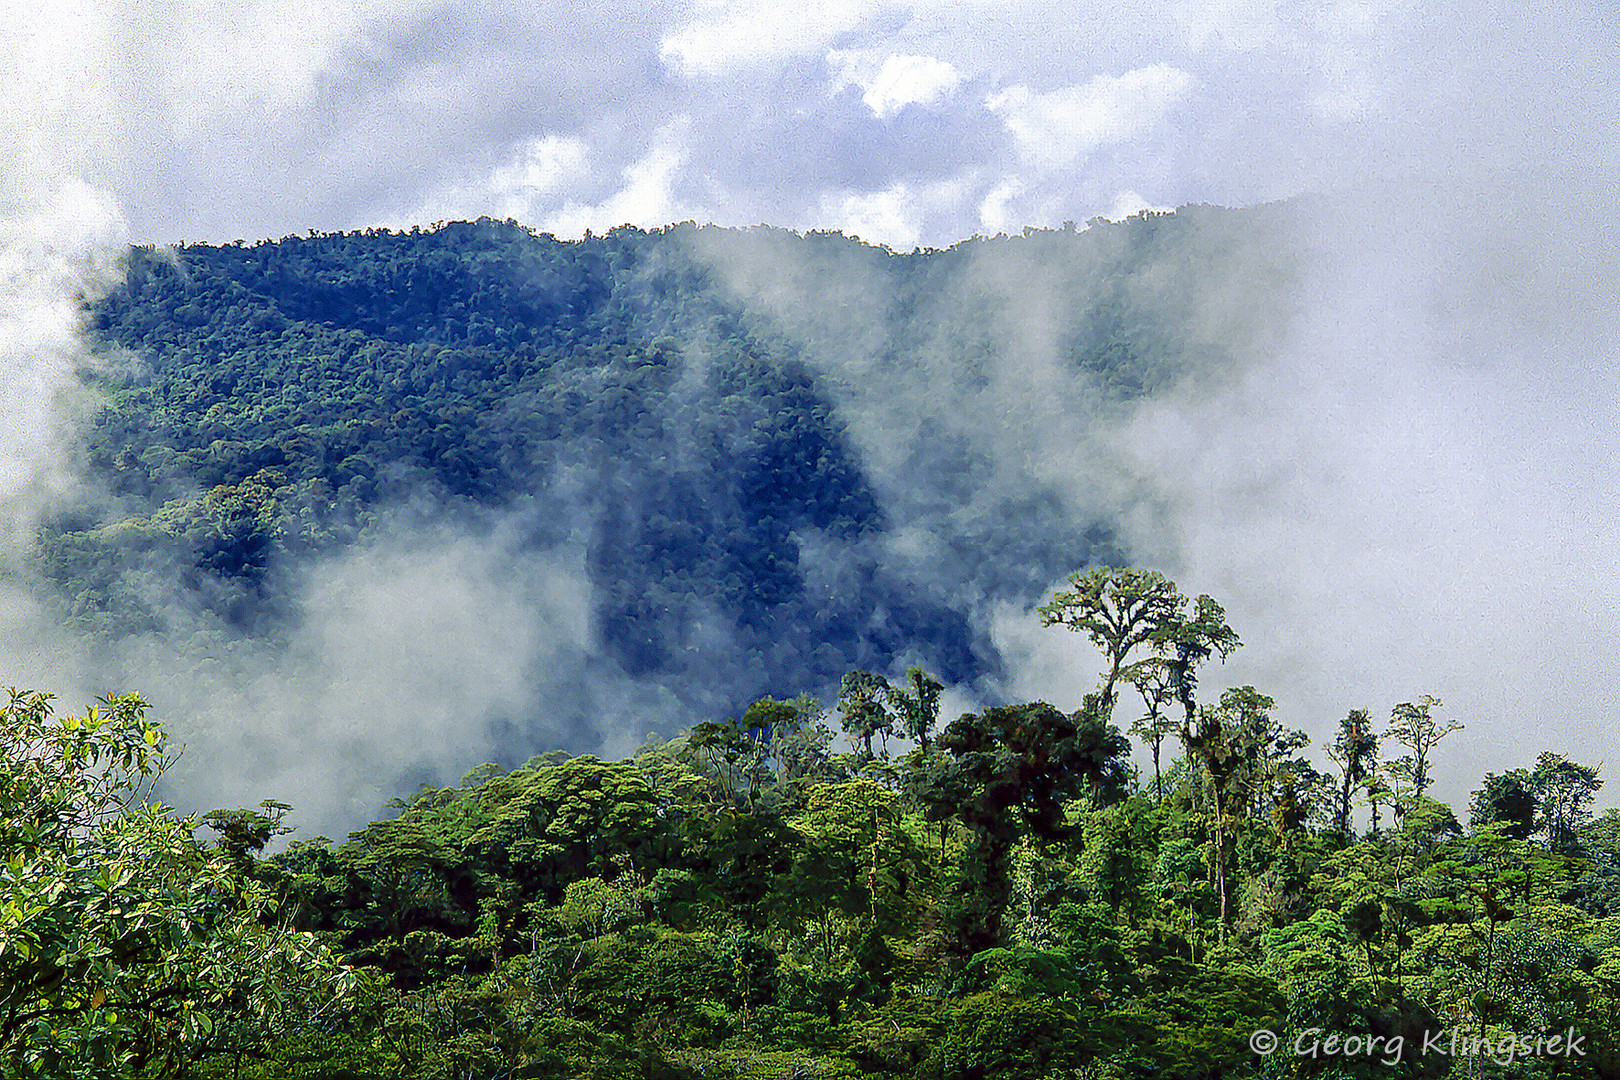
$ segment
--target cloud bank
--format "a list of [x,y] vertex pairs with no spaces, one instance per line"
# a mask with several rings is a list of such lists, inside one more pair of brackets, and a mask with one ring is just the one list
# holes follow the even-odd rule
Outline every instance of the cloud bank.
[[[52,168],[111,194],[140,242],[222,241],[492,214],[569,235],[680,213],[724,224],[825,228],[861,223],[878,243],[942,246],[975,233],[1086,220],[1125,204],[1252,203],[1398,175],[1415,140],[1456,138],[1433,120],[1517,124],[1520,86],[1612,70],[1612,54],[1566,49],[1557,25],[1506,33],[1507,18],[1486,5],[1455,6],[1439,17],[1406,3],[1341,1],[1291,10],[1251,4],[1101,5],[862,0],[794,9],[761,3],[533,5],[497,10],[467,2],[209,5],[183,0],[153,5],[117,0],[18,13],[0,33],[7,91],[32,142],[48,147]],[[873,216],[867,202],[885,196],[915,201],[919,211]],[[1614,31],[1594,5],[1583,15],[1610,48]]]

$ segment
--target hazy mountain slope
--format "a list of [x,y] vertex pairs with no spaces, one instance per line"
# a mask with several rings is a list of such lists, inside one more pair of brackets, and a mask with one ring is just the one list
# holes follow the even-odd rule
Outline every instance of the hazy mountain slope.
[[[1121,559],[1111,522],[1131,495],[1092,436],[1128,403],[1190,377],[1218,379],[1232,357],[1279,328],[1289,267],[1278,211],[1188,211],[899,255],[836,235],[676,226],[652,233],[626,228],[571,244],[488,219],[422,231],[318,235],[250,245],[131,251],[125,283],[90,313],[106,364],[91,377],[107,404],[86,431],[82,457],[97,493],[46,528],[39,559],[71,619],[105,640],[190,641],[211,656],[234,647],[294,649],[315,613],[321,575],[348,551],[403,550],[449,528],[483,554],[496,551],[512,581],[568,577],[589,613],[563,658],[534,651],[511,659],[513,678],[535,688],[467,718],[496,732],[497,754],[518,757],[552,738],[590,746],[622,723],[603,687],[618,687],[637,723],[690,722],[766,694],[826,689],[852,666],[886,670],[918,660],[971,693],[989,692],[1003,671],[986,620],[996,604],[1026,605],[1063,574],[1097,558]],[[490,626],[470,600],[466,626],[522,642],[521,631]]]

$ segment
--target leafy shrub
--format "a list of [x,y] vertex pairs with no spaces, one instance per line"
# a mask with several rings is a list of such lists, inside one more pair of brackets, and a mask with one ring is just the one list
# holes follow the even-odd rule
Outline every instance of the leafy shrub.
[[1078,1069],[1089,1059],[1077,1021],[1050,1001],[1013,998],[987,992],[968,998],[953,1010],[944,1037],[925,1065],[923,1074],[933,1080],[1043,1080],[1061,1069]]

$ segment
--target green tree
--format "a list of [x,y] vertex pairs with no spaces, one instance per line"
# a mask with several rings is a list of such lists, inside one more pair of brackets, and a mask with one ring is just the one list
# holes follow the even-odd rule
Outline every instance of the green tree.
[[202,823],[219,834],[218,846],[246,873],[252,869],[254,856],[264,848],[273,837],[291,832],[291,827],[281,824],[292,807],[288,804],[267,798],[261,802],[259,809],[216,810],[203,814],[200,819]]
[[1080,861],[1081,878],[1091,898],[1107,905],[1108,909],[1133,926],[1148,903],[1148,889],[1156,856],[1154,834],[1158,821],[1153,811],[1143,809],[1144,800],[1138,797],[1119,805],[1089,811],[1082,822],[1084,845]]
[[1381,808],[1392,804],[1394,793],[1388,778],[1387,764],[1374,761],[1371,771],[1363,779],[1362,786],[1368,801],[1370,812],[1370,822],[1369,835],[1376,836],[1380,834]]
[[1550,751],[1539,755],[1535,769],[1530,778],[1530,785],[1539,802],[1539,829],[1545,834],[1548,849],[1557,852],[1572,852],[1578,848],[1577,829],[1591,817],[1591,802],[1602,783],[1596,768],[1581,765]]
[[1106,721],[1111,718],[1118,681],[1127,674],[1128,660],[1138,649],[1164,644],[1172,631],[1180,625],[1186,599],[1161,572],[1136,569],[1101,567],[1070,575],[1071,590],[1057,592],[1037,610],[1043,626],[1060,625],[1087,635],[1103,653],[1106,665],[1098,702],[1098,714]]
[[[1453,720],[1442,723],[1433,717],[1432,711],[1444,705],[1439,698],[1423,694],[1416,703],[1407,702],[1396,705],[1392,710],[1390,727],[1385,736],[1407,747],[1412,752],[1397,762],[1410,784],[1409,799],[1414,801],[1422,797],[1430,784],[1429,759],[1435,745],[1448,735],[1464,728],[1463,723]],[[1397,813],[1404,813],[1398,803]]]
[[[1487,1024],[1544,1021],[1546,1016],[1512,1016],[1512,995],[1503,992],[1507,984],[1526,978],[1526,973],[1513,971],[1506,945],[1512,936],[1511,930],[1554,908],[1553,886],[1562,860],[1505,835],[1499,827],[1487,826],[1464,838],[1453,821],[1447,830],[1452,839],[1431,848],[1433,856],[1411,879],[1406,889],[1429,924],[1415,929],[1407,965],[1416,974],[1414,989],[1443,1009],[1477,1022],[1481,1034]],[[1436,813],[1444,809],[1426,799],[1408,817],[1407,830],[1421,810]]]
[[[770,753],[769,722],[749,726],[746,721],[729,720],[723,723],[703,722],[691,728],[678,760],[688,764],[697,764],[703,773],[714,780],[720,804],[735,809],[745,802],[751,808],[757,800],[765,775],[765,766]],[[764,701],[753,706],[758,714]],[[765,721],[766,717],[761,713],[754,718]],[[766,699],[771,706],[781,704]]]
[[1183,725],[1182,738],[1190,756],[1200,764],[1207,783],[1214,814],[1214,826],[1210,840],[1210,856],[1219,902],[1219,936],[1224,943],[1231,887],[1227,850],[1240,821],[1275,780],[1276,770],[1270,767],[1277,757],[1272,751],[1285,751],[1293,746],[1292,738],[1285,739],[1269,717],[1275,701],[1246,685],[1224,691],[1218,705],[1199,708],[1195,721]]
[[1196,598],[1191,616],[1180,618],[1164,634],[1158,649],[1171,660],[1175,692],[1189,717],[1195,705],[1198,667],[1215,654],[1224,659],[1243,644],[1236,633],[1227,625],[1224,608],[1210,596],[1201,595]]
[[1032,1080],[1077,1072],[1095,1053],[1097,1047],[1076,1015],[1047,1000],[981,992],[965,999],[950,1013],[950,1023],[921,1074],[931,1080]]
[[1350,837],[1352,795],[1362,784],[1371,772],[1376,762],[1377,739],[1367,710],[1352,710],[1340,724],[1340,730],[1327,750],[1328,756],[1339,767],[1341,780],[1334,820],[1335,830],[1346,839]]
[[[1215,653],[1224,658],[1242,644],[1227,624],[1223,607],[1206,594],[1197,597],[1188,613],[1188,599],[1158,571],[1102,567],[1070,575],[1071,590],[1057,592],[1038,612],[1044,626],[1060,625],[1086,634],[1102,652],[1107,665],[1099,691],[1088,705],[1105,724],[1112,719],[1118,682],[1130,682],[1142,697],[1148,712],[1132,724],[1132,731],[1147,740],[1153,754],[1156,798],[1162,803],[1161,748],[1164,736],[1178,730],[1164,713],[1173,701],[1182,703],[1189,724],[1193,718],[1198,666]],[[1144,650],[1151,654],[1132,661]]]
[[928,754],[933,730],[938,720],[943,684],[917,665],[907,670],[906,686],[888,686],[887,695],[890,705],[898,715],[902,734],[915,741],[924,755]]
[[894,717],[889,708],[893,688],[882,676],[863,670],[856,670],[845,674],[840,688],[838,710],[841,723],[846,733],[859,744],[862,759],[868,760],[873,757],[873,739],[880,736],[885,740],[894,727]]
[[793,918],[815,918],[830,910],[848,916],[866,915],[890,936],[901,933],[915,919],[925,860],[912,837],[902,825],[896,796],[868,777],[860,777],[842,783],[818,785],[810,791],[805,809],[788,822],[801,839],[793,867],[776,889]]
[[889,942],[909,938],[923,909],[924,885],[933,879],[928,862],[903,823],[896,796],[865,776],[842,783],[817,785],[810,791],[805,808],[789,822],[799,840],[791,869],[775,881],[772,891],[778,925],[790,931],[788,954],[800,978],[817,988],[813,996],[834,1020],[842,1004],[882,994],[896,978],[901,967]]
[[1179,724],[1166,711],[1176,700],[1177,681],[1174,667],[1168,658],[1156,657],[1133,666],[1128,678],[1143,699],[1147,712],[1132,722],[1131,733],[1145,740],[1149,746],[1153,763],[1155,798],[1156,803],[1163,804],[1163,787],[1161,765],[1161,749],[1165,737],[1179,731]]
[[1530,774],[1525,769],[1517,769],[1501,774],[1486,774],[1480,788],[1471,795],[1470,824],[1474,830],[1494,825],[1502,836],[1517,840],[1527,839],[1536,831],[1538,803]]
[[83,716],[54,716],[47,694],[12,690],[0,711],[0,1006],[0,1066],[11,1077],[181,1076],[203,1055],[232,1047],[245,1029],[263,1041],[294,1017],[333,1009],[358,983],[354,974],[310,935],[286,931],[272,919],[273,899],[265,887],[242,873],[241,862],[228,847],[209,847],[195,837],[200,822],[149,801],[167,760],[164,734],[136,695],[107,697]]
[[922,793],[931,821],[955,814],[969,830],[971,839],[961,869],[965,887],[960,918],[962,937],[970,953],[1002,944],[1001,923],[1011,889],[1010,856],[1021,833],[1046,841],[1063,840],[1072,834],[1064,813],[1067,802],[1085,792],[1097,806],[1115,802],[1125,794],[1129,745],[1123,734],[1100,718],[1096,695],[1088,695],[1085,709],[1066,715],[1046,703],[994,707],[975,714],[964,714],[946,728],[938,743],[950,756]]
[[833,736],[824,722],[827,710],[820,701],[807,693],[786,702],[767,697],[751,704],[744,714],[741,727],[762,733],[766,744],[768,758],[776,763],[777,790],[793,790],[828,780],[834,771],[829,751]]
[[459,859],[518,883],[525,892],[539,892],[551,900],[560,900],[568,883],[590,876],[609,877],[615,872],[615,857],[628,855],[634,860],[663,847],[667,825],[659,818],[657,796],[633,761],[603,762],[588,754],[551,765],[543,759],[488,782],[471,796],[485,806],[470,833],[434,833],[461,843],[466,857]]

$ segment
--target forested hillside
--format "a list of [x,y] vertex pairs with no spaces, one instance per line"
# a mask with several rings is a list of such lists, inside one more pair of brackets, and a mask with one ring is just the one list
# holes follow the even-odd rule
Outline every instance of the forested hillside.
[[[983,618],[993,602],[1027,603],[1075,564],[1122,560],[1107,492],[1076,496],[1075,478],[1043,474],[1026,441],[1054,421],[1079,428],[1141,396],[1220,369],[1235,351],[1281,326],[1283,313],[1259,303],[1292,271],[1278,211],[1189,210],[900,255],[836,235],[676,226],[652,233],[626,228],[571,244],[490,219],[423,230],[290,237],[278,242],[132,251],[124,285],[90,312],[101,361],[89,377],[105,399],[81,450],[94,493],[47,523],[39,561],[73,625],[104,637],[139,634],[275,637],[296,616],[289,598],[301,567],[356,543],[446,520],[508,522],[529,552],[581,548],[591,591],[592,663],[669,688],[686,705],[667,719],[683,725],[791,686],[828,692],[851,667],[887,671],[920,661],[950,684],[979,685],[1001,673]],[[1057,365],[1043,384],[1020,385],[1034,338]],[[1222,275],[1230,311],[1208,309],[1209,275]],[[521,730],[525,716],[491,718]]]

